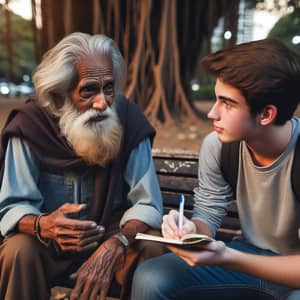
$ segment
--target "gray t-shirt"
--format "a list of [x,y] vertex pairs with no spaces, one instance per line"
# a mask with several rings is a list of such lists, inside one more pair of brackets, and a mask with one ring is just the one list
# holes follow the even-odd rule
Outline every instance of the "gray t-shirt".
[[[293,118],[292,123],[293,127],[292,136],[284,152],[270,166],[264,167],[259,167],[254,164],[245,142],[241,142],[240,152],[238,178],[236,195],[238,208],[243,236],[251,243],[256,246],[264,249],[268,249],[281,254],[291,254],[300,253],[300,201],[296,199],[291,187],[291,170],[293,161],[295,145],[300,131],[300,118]],[[213,132],[206,137],[202,145],[199,157],[199,186],[194,189],[194,211],[193,218],[206,222],[214,233],[220,225],[228,207],[233,199],[232,189],[223,177],[220,168],[221,149],[222,145],[218,138],[217,134]]]

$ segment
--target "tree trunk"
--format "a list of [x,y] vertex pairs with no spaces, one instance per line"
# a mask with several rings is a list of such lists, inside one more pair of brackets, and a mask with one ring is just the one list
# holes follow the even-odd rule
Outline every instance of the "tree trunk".
[[64,33],[67,34],[71,33],[73,30],[73,22],[72,18],[73,14],[72,7],[72,0],[65,0],[64,15]]
[[220,16],[225,12],[231,0],[162,0],[84,0],[41,0],[42,4],[43,32],[43,51],[50,48],[65,35],[73,31],[80,31],[90,33],[103,33],[113,38],[119,46],[128,67],[128,78],[125,93],[131,100],[137,103],[153,123],[159,122],[163,123],[178,122],[184,118],[192,122],[197,122],[197,117],[194,111],[189,91],[190,87],[190,82],[194,75],[203,40],[209,41],[214,28]]
[[230,31],[232,35],[230,39],[224,41],[224,47],[230,47],[236,44],[237,37],[238,23],[239,4],[239,0],[233,0],[228,3],[227,3],[223,6],[228,5],[226,11],[224,18],[224,31],[228,30]]
[[63,15],[64,9],[65,0],[59,1],[61,0],[41,0],[42,34],[42,44],[41,42],[42,53],[43,53],[53,46],[61,39],[65,36],[65,27]]
[[6,27],[5,36],[5,41],[7,52],[7,61],[8,65],[6,77],[10,82],[13,78],[13,53],[12,42],[13,44],[12,37],[11,18],[11,14],[9,8],[9,0],[5,0],[4,12],[5,14],[5,29]]
[[40,61],[41,56],[40,45],[40,37],[39,32],[37,26],[37,11],[36,2],[35,0],[31,0],[32,16],[31,24],[32,26],[33,40],[33,44],[35,60],[36,64]]

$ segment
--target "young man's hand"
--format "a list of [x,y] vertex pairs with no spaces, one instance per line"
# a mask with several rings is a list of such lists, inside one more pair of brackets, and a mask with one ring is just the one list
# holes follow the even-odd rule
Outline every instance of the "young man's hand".
[[191,251],[185,250],[179,247],[173,246],[168,246],[169,250],[171,251],[183,259],[187,263],[192,266],[202,265],[224,265],[230,261],[233,256],[232,252],[235,251],[227,247],[223,241],[213,241],[206,244],[202,244],[201,249],[195,251]]
[[162,233],[165,238],[170,238],[179,239],[184,235],[190,233],[196,233],[197,229],[195,224],[191,221],[185,217],[183,217],[183,224],[181,232],[179,230],[178,226],[179,216],[179,212],[175,210],[171,210],[168,214],[163,216],[163,222],[161,227],[162,229]]

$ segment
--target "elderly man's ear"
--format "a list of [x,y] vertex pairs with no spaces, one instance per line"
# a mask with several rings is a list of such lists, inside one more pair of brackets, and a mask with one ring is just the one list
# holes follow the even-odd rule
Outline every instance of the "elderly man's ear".
[[51,97],[53,100],[54,104],[56,108],[56,109],[60,109],[64,104],[65,98],[60,94],[53,92],[51,92]]

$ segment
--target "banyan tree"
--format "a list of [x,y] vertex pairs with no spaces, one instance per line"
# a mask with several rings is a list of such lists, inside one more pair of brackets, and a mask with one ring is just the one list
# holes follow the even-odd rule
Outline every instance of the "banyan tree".
[[[232,28],[232,33],[236,32],[236,19],[239,0],[233,0],[40,0],[42,23],[42,28],[40,34],[36,31],[35,38],[37,56],[40,56],[64,36],[75,31],[90,33],[103,33],[114,39],[119,46],[128,66],[128,76],[125,94],[132,101],[137,102],[152,123],[160,122],[166,124],[177,122],[186,117],[190,122],[197,122],[198,116],[194,109],[189,96],[189,84],[195,72],[200,52],[210,39],[220,16],[225,16],[225,20]],[[32,0],[33,16],[37,17],[37,0]],[[205,46],[205,51],[209,51],[209,47]]]

